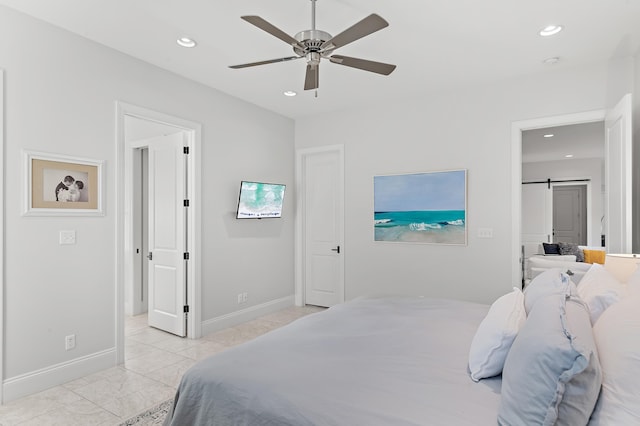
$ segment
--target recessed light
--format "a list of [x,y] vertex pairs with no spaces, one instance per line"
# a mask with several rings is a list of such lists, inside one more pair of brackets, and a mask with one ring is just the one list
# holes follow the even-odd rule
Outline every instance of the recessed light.
[[543,61],[544,64],[547,64],[552,65],[557,63],[561,60],[560,59],[559,57],[551,57],[544,60]]
[[572,158],[575,156],[572,154],[569,154],[565,155],[565,158]]
[[297,95],[297,92],[289,90],[285,91],[284,90],[283,94],[288,97],[292,97]]
[[177,39],[177,44],[183,47],[188,48],[192,48],[196,46],[197,45],[196,41],[188,37],[181,37]]
[[539,31],[539,35],[545,37],[551,36],[556,34],[562,31],[563,27],[560,25],[549,25]]
[[550,138],[554,137],[554,134],[546,134],[542,136],[545,138]]

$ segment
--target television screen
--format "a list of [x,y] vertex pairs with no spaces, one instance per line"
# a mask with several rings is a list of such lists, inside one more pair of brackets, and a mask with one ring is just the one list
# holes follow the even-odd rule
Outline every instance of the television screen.
[[282,184],[276,184],[259,182],[242,181],[241,184],[236,219],[243,219],[280,218],[282,214],[283,203],[286,185]]

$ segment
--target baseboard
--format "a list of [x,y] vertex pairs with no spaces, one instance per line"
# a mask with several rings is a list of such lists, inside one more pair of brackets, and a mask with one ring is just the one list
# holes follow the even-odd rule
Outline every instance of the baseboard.
[[116,366],[116,351],[114,347],[106,350],[41,369],[4,380],[3,385],[3,403],[25,396],[48,389],[105,369]]
[[294,306],[294,296],[293,295],[256,305],[237,311],[201,322],[202,336],[252,320],[264,315],[270,314],[279,310]]

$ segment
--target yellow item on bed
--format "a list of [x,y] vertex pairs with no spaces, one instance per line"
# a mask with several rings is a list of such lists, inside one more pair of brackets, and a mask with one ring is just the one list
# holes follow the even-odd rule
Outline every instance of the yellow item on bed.
[[583,250],[584,254],[584,262],[587,263],[595,263],[602,264],[602,266],[605,262],[605,255],[606,255],[605,251],[601,250],[591,250],[585,249]]

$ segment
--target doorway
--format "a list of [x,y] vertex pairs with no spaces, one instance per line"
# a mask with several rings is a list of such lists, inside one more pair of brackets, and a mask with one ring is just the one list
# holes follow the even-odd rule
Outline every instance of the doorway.
[[522,145],[523,131],[575,124],[605,121],[605,131],[604,144],[605,148],[604,209],[603,233],[606,237],[606,252],[630,253],[632,232],[631,215],[631,94],[626,94],[611,110],[599,110],[516,122],[512,123],[512,253],[512,282],[520,282],[524,263],[522,239]]
[[[129,184],[133,189],[132,230],[135,245],[132,256],[133,270],[133,281],[125,284],[125,313],[133,315],[147,311],[149,326],[183,337],[186,335],[186,319],[188,314],[187,289],[189,278],[185,271],[189,261],[186,235],[187,231],[188,193],[187,177],[189,161],[184,149],[187,144],[188,132],[169,126],[159,126],[160,134],[149,138],[126,141],[127,148],[132,151],[133,178]],[[125,117],[125,132],[136,134],[142,121],[137,118]],[[133,308],[133,312],[126,311],[128,307]]]
[[116,357],[119,364],[124,362],[124,327],[125,301],[134,288],[136,269],[141,253],[136,251],[141,247],[136,239],[134,195],[136,190],[134,171],[140,170],[134,159],[140,157],[140,147],[129,141],[145,139],[140,134],[134,135],[130,127],[128,132],[126,121],[133,121],[139,125],[137,129],[148,133],[147,138],[157,135],[159,129],[168,129],[184,137],[183,146],[187,167],[185,180],[189,182],[188,189],[184,203],[188,207],[185,214],[186,228],[185,236],[186,244],[184,271],[186,278],[186,333],[189,338],[199,338],[201,333],[201,317],[200,302],[201,286],[199,262],[200,246],[200,182],[201,168],[199,155],[201,142],[201,126],[197,123],[121,102],[116,102],[117,130],[117,252],[116,301]]
[[[548,185],[522,185],[523,181],[527,181],[527,177],[523,172],[523,162],[522,149],[524,131],[540,129],[544,135],[544,129],[577,124],[599,122],[604,121],[606,113],[605,109],[587,112],[515,122],[512,125],[512,223],[512,283],[522,282],[525,260],[528,255],[537,249],[538,244],[542,242],[551,242],[552,226],[552,193],[543,191]],[[540,192],[538,199],[545,201],[543,203],[527,202],[527,196],[522,191]],[[537,221],[538,225],[532,228],[525,220],[525,216],[532,213],[535,208],[539,213],[533,216]]]

